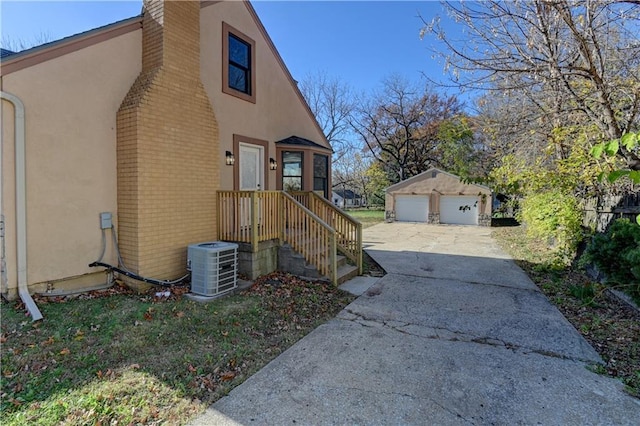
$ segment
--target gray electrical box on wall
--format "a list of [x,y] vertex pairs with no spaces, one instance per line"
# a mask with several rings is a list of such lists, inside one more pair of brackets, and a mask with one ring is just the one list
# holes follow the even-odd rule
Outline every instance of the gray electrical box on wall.
[[104,212],[100,213],[100,223],[101,229],[108,229],[112,228],[112,214],[109,212]]

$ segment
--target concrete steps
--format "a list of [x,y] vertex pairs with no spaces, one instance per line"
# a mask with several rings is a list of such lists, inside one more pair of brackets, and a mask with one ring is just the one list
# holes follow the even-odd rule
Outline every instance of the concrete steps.
[[[308,263],[305,258],[288,244],[285,244],[279,248],[278,259],[278,269],[284,271],[300,276],[315,279],[328,279],[321,275],[315,265]],[[344,255],[337,254],[337,268],[338,284],[341,284],[350,279],[358,275],[358,268],[354,265],[348,264],[347,259]]]
[[351,265],[347,264],[339,267],[337,272],[338,278],[337,283],[339,285],[357,276],[358,276],[358,267],[355,265]]

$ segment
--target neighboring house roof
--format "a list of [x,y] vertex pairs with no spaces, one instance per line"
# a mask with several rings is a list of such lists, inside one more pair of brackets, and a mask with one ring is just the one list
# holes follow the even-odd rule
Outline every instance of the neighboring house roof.
[[334,189],[332,192],[345,199],[357,199],[362,198],[360,195],[348,189],[343,190],[341,189]]
[[0,71],[0,75],[7,75],[11,73],[90,46],[112,38],[142,28],[142,16],[139,15],[80,33],[24,50],[13,54],[5,58]]
[[291,136],[287,138],[276,142],[274,142],[278,145],[292,145],[312,147],[320,148],[324,149],[328,149],[327,147],[319,144],[310,140],[301,137],[295,136]]
[[16,52],[11,51],[7,49],[1,48],[0,49],[0,58],[4,58],[11,55],[15,54]]
[[[388,187],[384,190],[387,192],[399,189],[413,182],[421,180],[428,177],[428,175],[434,172],[444,174],[458,180],[462,179],[458,176],[453,174],[442,170],[437,168],[430,168],[428,170],[410,178],[404,180]],[[483,185],[470,183],[466,185],[477,187],[481,189],[491,191],[489,187]]]

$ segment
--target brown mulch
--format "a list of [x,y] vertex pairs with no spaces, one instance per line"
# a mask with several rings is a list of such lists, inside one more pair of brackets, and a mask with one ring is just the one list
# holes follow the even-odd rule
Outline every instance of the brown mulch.
[[[114,284],[110,287],[103,289],[65,295],[58,295],[34,294],[33,299],[39,305],[51,303],[65,303],[71,300],[87,300],[111,297],[118,295],[140,295],[140,296],[156,302],[167,301],[173,301],[181,299],[184,295],[190,292],[190,287],[187,285],[177,285],[169,287],[155,286],[144,292],[140,293],[124,284],[123,282],[116,280]],[[21,301],[16,301],[16,309],[25,309]]]
[[[640,312],[611,294],[603,285],[596,283],[583,273],[572,269],[564,271],[559,276],[551,277],[522,265],[542,291],[557,307],[561,312],[597,351],[605,363],[603,367],[596,367],[595,371],[619,378],[627,385],[628,393],[640,398]],[[582,288],[590,289],[586,296],[577,297],[575,291]]]
[[386,275],[386,271],[368,254],[363,250],[363,261],[364,267],[363,274],[368,275],[374,277],[381,277]]
[[640,383],[640,333],[640,313],[623,302],[608,293],[607,291],[597,296],[593,306],[586,306],[567,304],[561,307],[562,312],[600,354],[605,362],[605,367],[607,374],[617,377],[634,379],[637,388]]

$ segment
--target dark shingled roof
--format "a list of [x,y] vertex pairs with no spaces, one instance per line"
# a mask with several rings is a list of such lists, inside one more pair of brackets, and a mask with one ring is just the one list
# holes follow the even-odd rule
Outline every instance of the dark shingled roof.
[[327,150],[331,150],[331,149],[319,144],[307,139],[301,137],[295,136],[291,136],[287,138],[276,142],[276,144],[289,145],[296,145],[301,146],[316,147],[321,148]]
[[334,192],[338,195],[344,199],[355,199],[362,198],[362,197],[351,190],[347,189],[345,190],[339,189],[335,189],[334,187],[333,192]]
[[15,52],[2,48],[0,48],[0,58],[4,58],[8,56],[13,55]]

